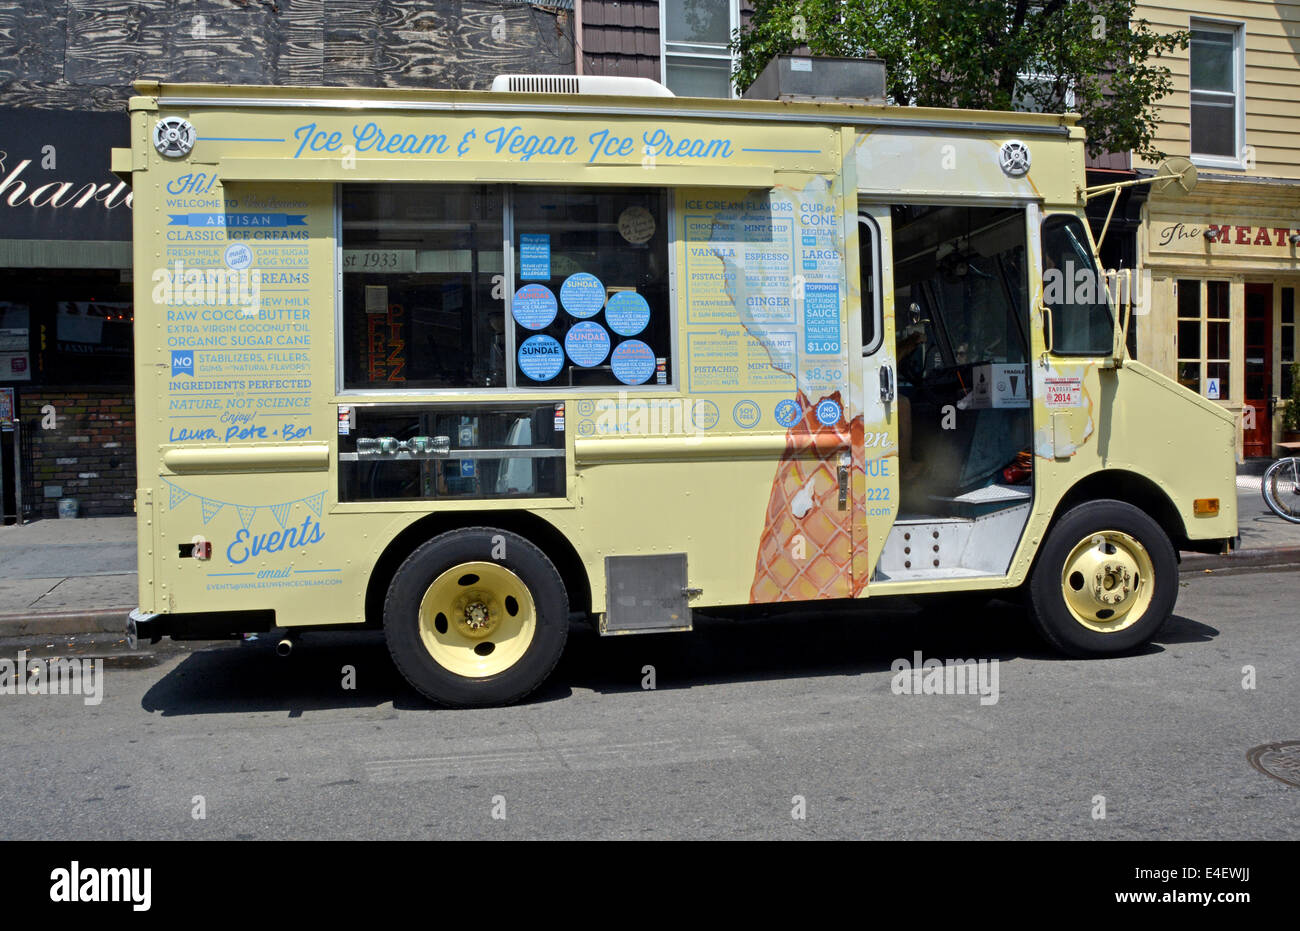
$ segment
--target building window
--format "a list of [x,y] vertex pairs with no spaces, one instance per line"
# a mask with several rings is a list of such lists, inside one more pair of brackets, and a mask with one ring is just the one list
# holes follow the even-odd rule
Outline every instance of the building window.
[[1293,365],[1296,361],[1295,324],[1295,287],[1282,287],[1280,291],[1280,362],[1281,366],[1280,379],[1280,398],[1290,399],[1293,388]]
[[675,95],[693,97],[734,97],[731,81],[733,57],[728,47],[733,33],[738,29],[739,17],[738,0],[663,0],[660,4],[664,83]]
[[1209,399],[1226,400],[1230,398],[1230,283],[1225,281],[1178,280],[1175,285],[1177,293],[1177,323],[1176,348],[1179,383]]
[[1190,54],[1190,135],[1191,153],[1199,162],[1218,167],[1242,167],[1241,159],[1244,146],[1244,70],[1242,48],[1243,29],[1239,26],[1211,23],[1192,22]]

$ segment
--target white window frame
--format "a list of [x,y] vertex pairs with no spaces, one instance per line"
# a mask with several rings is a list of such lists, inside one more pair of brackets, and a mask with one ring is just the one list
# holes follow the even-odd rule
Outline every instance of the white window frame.
[[739,0],[729,0],[729,13],[728,44],[721,46],[710,43],[693,43],[677,42],[669,43],[666,36],[667,5],[675,0],[659,0],[660,70],[663,86],[668,87],[667,69],[668,59],[700,59],[717,62],[724,60],[727,64],[729,99],[735,99],[739,96],[730,79],[736,63],[736,56],[729,51],[728,46],[732,37],[740,25],[740,9]]
[[1233,38],[1233,69],[1235,88],[1235,143],[1236,157],[1200,154],[1191,151],[1192,100],[1191,69],[1191,47],[1188,48],[1188,123],[1190,160],[1199,167],[1245,170],[1247,166],[1246,152],[1245,37],[1245,23],[1237,21],[1210,19],[1195,17],[1190,19],[1189,28],[1196,31],[1230,34]]

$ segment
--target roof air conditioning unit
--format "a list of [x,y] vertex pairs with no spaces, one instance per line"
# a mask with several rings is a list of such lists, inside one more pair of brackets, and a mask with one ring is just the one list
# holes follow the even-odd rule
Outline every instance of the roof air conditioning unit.
[[491,91],[496,92],[656,97],[673,97],[673,93],[661,84],[647,78],[580,75],[499,75],[492,82]]

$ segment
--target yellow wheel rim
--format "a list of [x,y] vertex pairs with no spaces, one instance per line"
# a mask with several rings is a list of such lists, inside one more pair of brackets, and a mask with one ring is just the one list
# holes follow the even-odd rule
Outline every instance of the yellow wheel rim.
[[488,677],[509,669],[525,654],[535,635],[536,623],[535,603],[527,587],[517,575],[499,564],[487,562],[467,562],[449,569],[432,582],[421,602],[419,618],[421,639],[432,657],[440,666],[455,674],[472,678]]
[[1122,532],[1107,530],[1090,535],[1075,546],[1065,561],[1061,583],[1065,602],[1074,619],[1088,629],[1103,633],[1118,632],[1131,626],[1143,617],[1152,599],[1154,576],[1153,562],[1145,549],[1134,537]]

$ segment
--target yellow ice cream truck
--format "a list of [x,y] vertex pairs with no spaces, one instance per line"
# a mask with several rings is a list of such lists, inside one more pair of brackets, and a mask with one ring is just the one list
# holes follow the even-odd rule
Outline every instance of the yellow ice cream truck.
[[695,609],[935,593],[1023,593],[1045,638],[1070,655],[1115,655],[1149,641],[1174,609],[1179,550],[1223,550],[1236,534],[1233,420],[1220,408],[1124,355],[1124,318],[1108,295],[1084,216],[1084,138],[1074,117],[839,104],[673,98],[651,83],[518,78],[485,92],[140,84],[130,103],[132,148],[114,151],[114,168],[134,183],[139,603],[128,624],[131,637],[220,637],[249,631],[383,628],[396,665],[424,696],[454,707],[517,701],[548,677],[563,649],[572,616],[590,619],[604,635],[690,630]]

